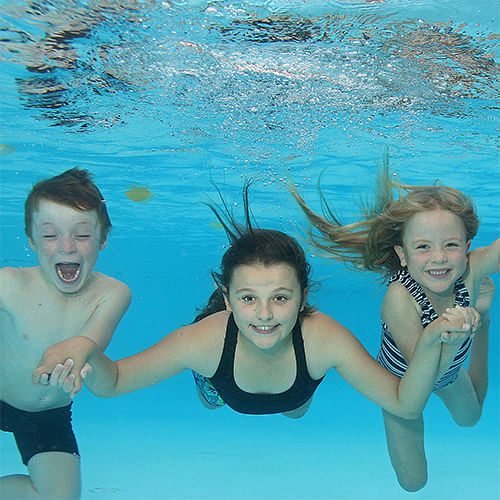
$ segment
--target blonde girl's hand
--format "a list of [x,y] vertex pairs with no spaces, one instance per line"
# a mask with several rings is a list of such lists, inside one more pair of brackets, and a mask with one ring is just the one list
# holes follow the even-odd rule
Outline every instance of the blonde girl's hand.
[[456,307],[446,309],[445,313],[440,317],[450,323],[461,325],[462,332],[454,330],[448,330],[445,323],[444,330],[441,335],[441,341],[444,343],[452,343],[461,341],[468,336],[473,338],[480,325],[480,316],[476,309],[471,307],[467,307],[455,306]]

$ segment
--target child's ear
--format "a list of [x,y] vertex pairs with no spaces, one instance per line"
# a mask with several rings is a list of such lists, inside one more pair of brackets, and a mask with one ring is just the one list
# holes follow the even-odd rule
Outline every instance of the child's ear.
[[402,267],[406,266],[406,260],[404,251],[403,247],[399,246],[400,245],[395,245],[394,248],[394,250],[398,256]]
[[228,291],[227,288],[223,287],[222,290],[223,295],[225,304],[226,306],[226,310],[233,312],[232,311],[232,310],[228,295]]
[[32,239],[33,238],[28,237],[28,239],[29,245],[31,250],[36,252],[37,250],[35,245]]
[[107,234],[102,240],[99,246],[99,250],[104,250],[107,244]]
[[466,244],[466,252],[468,253],[470,249],[471,244],[471,240],[468,240]]

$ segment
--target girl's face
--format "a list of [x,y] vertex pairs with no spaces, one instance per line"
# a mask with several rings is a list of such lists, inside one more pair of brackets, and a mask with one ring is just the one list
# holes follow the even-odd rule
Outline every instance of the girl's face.
[[234,269],[230,285],[229,293],[225,295],[226,307],[233,312],[235,321],[241,335],[258,349],[270,351],[278,349],[291,339],[290,334],[306,301],[307,293],[302,294],[295,270],[287,264],[273,264],[266,266],[262,264],[256,263],[249,265],[240,265]]
[[402,266],[406,266],[409,273],[422,287],[426,293],[444,296],[452,294],[455,281],[464,274],[468,261],[467,254],[471,242],[466,240],[465,226],[461,218],[449,211],[440,209],[434,209],[414,214],[405,225],[403,236],[403,247],[399,246],[394,247]]

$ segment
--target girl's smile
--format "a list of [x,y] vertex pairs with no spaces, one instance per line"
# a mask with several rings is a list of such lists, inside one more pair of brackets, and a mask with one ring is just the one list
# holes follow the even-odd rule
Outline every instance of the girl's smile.
[[232,311],[241,336],[259,349],[272,350],[289,343],[291,331],[295,325],[300,310],[305,302],[294,269],[285,264],[277,264],[265,265],[257,263],[237,266],[232,275],[229,292],[226,296],[226,307]]
[[399,257],[402,266],[406,266],[411,276],[430,294],[445,295],[453,293],[454,282],[465,273],[467,265],[467,253],[471,242],[466,241],[464,224],[461,218],[449,211],[440,209],[415,213],[405,225],[403,233],[403,247],[395,245],[395,250]]

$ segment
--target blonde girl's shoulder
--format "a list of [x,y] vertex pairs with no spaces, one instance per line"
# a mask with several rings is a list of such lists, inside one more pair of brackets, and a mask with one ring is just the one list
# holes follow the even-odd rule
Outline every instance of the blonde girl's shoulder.
[[468,255],[469,265],[465,276],[466,280],[466,285],[468,285],[467,280],[472,280],[475,282],[472,284],[477,286],[484,276],[490,275],[500,270],[500,238],[488,246],[479,248],[470,251]]
[[390,318],[397,317],[403,318],[406,315],[412,313],[420,313],[420,308],[406,288],[399,281],[394,281],[388,285],[381,306],[381,317],[384,322],[390,321]]

